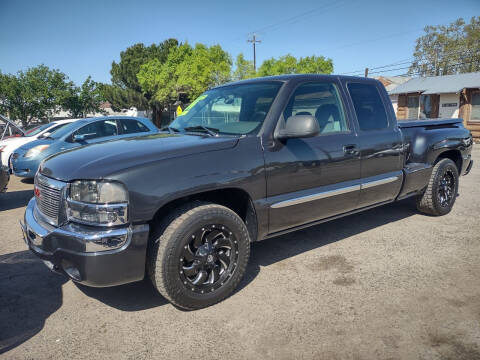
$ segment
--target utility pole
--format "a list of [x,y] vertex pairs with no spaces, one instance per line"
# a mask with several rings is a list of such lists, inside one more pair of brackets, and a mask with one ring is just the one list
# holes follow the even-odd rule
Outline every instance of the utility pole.
[[253,54],[254,70],[256,73],[256,43],[261,43],[261,41],[256,39],[256,35],[254,33],[252,36],[252,39],[248,39],[247,42],[251,42],[253,45]]
[[368,76],[369,69],[367,68],[365,68],[365,77],[369,77]]

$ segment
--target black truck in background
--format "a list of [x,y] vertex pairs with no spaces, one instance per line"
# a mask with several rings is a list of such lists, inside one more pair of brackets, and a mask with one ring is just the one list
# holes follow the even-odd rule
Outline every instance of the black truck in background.
[[472,136],[459,119],[397,122],[391,103],[382,84],[372,79],[354,77],[311,75],[289,75],[248,80],[224,85],[207,91],[196,100],[167,128],[158,134],[104,142],[54,155],[42,163],[35,179],[35,196],[28,205],[22,227],[26,243],[50,268],[86,285],[103,287],[141,280],[147,273],[160,293],[179,308],[196,309],[214,304],[232,293],[244,274],[249,257],[251,243],[405,198],[415,196],[419,211],[433,215],[444,215],[450,212],[457,196],[460,175],[468,173],[471,167]]

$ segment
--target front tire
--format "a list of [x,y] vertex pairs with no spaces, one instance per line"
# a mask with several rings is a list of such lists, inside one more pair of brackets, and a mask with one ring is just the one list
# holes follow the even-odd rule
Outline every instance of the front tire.
[[148,255],[147,270],[153,284],[164,297],[177,307],[188,310],[204,308],[219,302],[227,297],[233,292],[244,275],[250,254],[250,240],[247,229],[243,221],[235,212],[221,205],[201,202],[194,202],[178,208],[171,213],[163,223],[158,225],[157,233],[152,240]]
[[452,160],[447,158],[439,161],[434,167],[427,187],[424,193],[417,200],[417,209],[424,213],[436,216],[446,215],[450,212],[454,204],[458,191],[459,178],[457,166]]

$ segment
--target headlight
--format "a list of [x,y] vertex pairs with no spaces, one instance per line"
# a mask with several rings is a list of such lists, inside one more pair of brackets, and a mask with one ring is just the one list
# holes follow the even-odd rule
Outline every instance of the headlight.
[[113,226],[126,224],[128,221],[128,193],[124,185],[117,182],[82,180],[73,182],[70,186],[69,195],[67,199],[67,215],[68,219],[74,221],[90,225]]
[[28,158],[30,157],[34,157],[36,156],[45,150],[50,146],[48,145],[38,145],[28,150],[24,155],[24,157]]

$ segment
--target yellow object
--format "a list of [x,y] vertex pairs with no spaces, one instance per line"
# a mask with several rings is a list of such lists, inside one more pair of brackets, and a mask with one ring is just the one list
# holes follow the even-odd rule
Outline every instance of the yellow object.
[[[182,111],[181,115],[186,115],[190,109],[200,101],[203,100],[209,96],[206,94],[202,94],[204,95],[201,95],[196,99],[188,106]],[[178,112],[177,115],[178,117]]]
[[182,109],[180,105],[179,105],[176,110],[176,115],[178,116],[182,115]]

